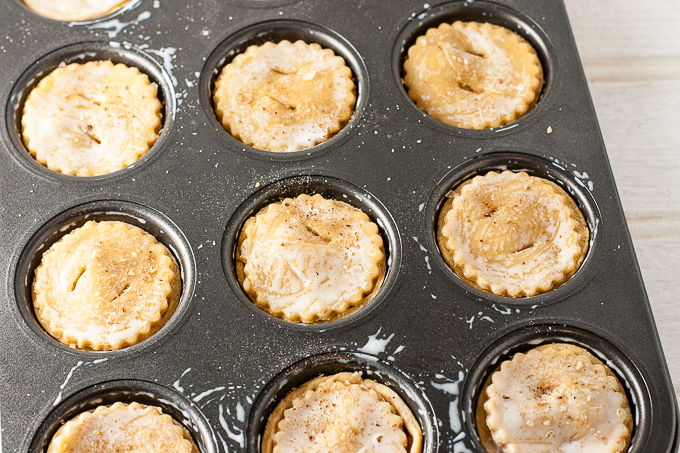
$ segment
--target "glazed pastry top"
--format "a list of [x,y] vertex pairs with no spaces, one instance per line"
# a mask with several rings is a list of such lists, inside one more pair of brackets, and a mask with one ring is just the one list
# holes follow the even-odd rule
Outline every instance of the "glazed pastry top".
[[492,383],[487,389],[488,400],[484,405],[487,415],[487,424],[496,443],[509,452],[540,453],[547,451],[567,453],[580,452],[617,453],[626,451],[632,430],[632,416],[624,390],[610,370],[583,348],[567,344],[549,344],[532,349],[526,354],[519,353],[501,365],[501,369],[492,376]]
[[302,41],[291,43],[284,40],[277,44],[269,42],[261,46],[252,46],[224,67],[215,84],[214,100],[217,114],[226,130],[246,144],[259,149],[277,152],[297,151],[311,147],[326,140],[342,128],[352,114],[356,99],[351,70],[346,66],[343,57],[335,56],[332,50],[322,48],[317,44],[307,44]]
[[379,284],[378,280],[384,272],[385,257],[382,239],[375,224],[361,211],[343,202],[325,199],[320,195],[311,196],[303,194],[294,199],[286,199],[278,203],[271,204],[247,221],[243,227],[237,259],[244,264],[244,277],[242,282],[244,289],[258,305],[266,307],[271,313],[292,321],[310,322],[328,319],[358,303]]
[[75,63],[56,69],[40,81],[27,97],[22,118],[23,138],[27,148],[37,161],[54,171],[77,176],[95,176],[114,172],[134,163],[151,148],[157,139],[161,123],[161,104],[157,97],[157,86],[137,69],[106,61],[94,61],[83,64]]
[[112,221],[98,222],[91,221],[61,238],[43,255],[41,264],[36,268],[33,289],[33,300],[36,316],[48,333],[61,342],[71,347],[100,350],[118,349],[138,343],[160,328],[177,305],[181,290],[181,281],[177,264],[167,248],[141,229],[122,222]]
[[429,29],[426,34],[417,38],[415,43],[409,50],[404,66],[405,74],[404,79],[409,95],[421,109],[436,119],[450,125],[471,129],[493,128],[512,122],[527,112],[537,101],[543,85],[543,73],[540,61],[534,49],[520,36],[505,28],[487,23],[457,21],[451,25],[443,24],[436,28]]

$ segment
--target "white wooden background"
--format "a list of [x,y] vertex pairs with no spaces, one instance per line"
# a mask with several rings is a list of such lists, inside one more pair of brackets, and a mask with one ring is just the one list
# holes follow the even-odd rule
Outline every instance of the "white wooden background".
[[680,0],[565,0],[567,9],[624,209],[676,392],[680,397],[680,294],[677,289],[680,282]]

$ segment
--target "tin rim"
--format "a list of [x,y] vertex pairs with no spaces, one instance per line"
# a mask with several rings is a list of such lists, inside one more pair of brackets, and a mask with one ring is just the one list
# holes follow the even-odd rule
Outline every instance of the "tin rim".
[[[598,257],[602,223],[600,211],[592,195],[579,178],[559,165],[534,155],[518,152],[494,152],[481,155],[454,168],[439,182],[430,197],[426,210],[426,226],[428,248],[438,251],[434,259],[442,271],[454,282],[480,299],[506,305],[541,306],[561,300],[572,295],[581,289],[593,275],[595,263]],[[569,194],[579,207],[588,225],[590,236],[588,250],[584,259],[576,273],[558,287],[537,295],[516,298],[491,294],[472,287],[455,273],[443,259],[436,238],[439,213],[446,199],[446,194],[474,176],[485,174],[490,171],[504,171],[502,170],[523,171],[532,176],[537,176],[551,181],[557,184]]]
[[[368,71],[363,59],[353,45],[341,35],[329,29],[311,23],[294,20],[275,20],[255,24],[247,27],[230,36],[215,48],[205,63],[199,83],[199,91],[200,101],[209,124],[215,131],[226,148],[239,152],[247,151],[252,156],[264,160],[281,161],[300,160],[312,155],[317,156],[321,153],[335,148],[349,138],[351,130],[356,127],[368,103],[369,87]],[[308,43],[316,43],[342,57],[352,72],[356,91],[356,100],[353,114],[343,128],[327,140],[310,148],[292,152],[272,152],[251,147],[236,139],[223,128],[215,113],[213,95],[215,82],[222,69],[238,55],[246,51],[249,46],[263,44],[267,42],[279,42],[283,40],[293,41],[302,40]]]
[[[610,342],[593,333],[566,325],[552,325],[546,324],[530,326],[516,330],[503,336],[490,345],[479,357],[472,366],[464,384],[462,396],[465,428],[475,449],[482,453],[486,451],[480,440],[476,424],[476,411],[480,393],[486,381],[501,362],[507,360],[516,352],[525,352],[541,344],[554,343],[567,343],[582,347],[606,364],[616,376],[626,392],[634,421],[634,425],[629,449],[630,453],[639,453],[644,450],[650,436],[652,420],[652,409],[651,398],[648,387],[640,371],[624,353]],[[668,435],[671,440],[674,436]]]
[[[402,27],[392,50],[392,71],[394,80],[403,98],[422,118],[423,122],[440,131],[468,138],[486,139],[521,130],[532,124],[552,108],[552,102],[558,67],[551,42],[547,35],[537,23],[519,12],[500,4],[482,0],[472,1],[461,1],[446,3],[427,9],[419,13],[414,13]],[[404,70],[403,65],[409,50],[419,36],[424,35],[428,29],[437,27],[443,23],[451,23],[457,20],[486,22],[503,27],[517,33],[530,43],[536,52],[543,68],[544,83],[540,97],[532,109],[513,122],[499,127],[479,130],[461,128],[449,125],[435,119],[420,109],[410,97],[403,83]]]
[[67,421],[82,413],[103,405],[110,405],[116,402],[129,403],[136,402],[143,405],[159,407],[165,414],[169,414],[176,421],[182,424],[190,433],[201,453],[218,453],[218,449],[212,429],[198,407],[191,401],[171,389],[152,382],[141,380],[116,380],[102,383],[80,390],[59,403],[55,407],[42,422],[33,437],[27,450],[36,453],[47,451],[47,447],[57,429]]
[[364,378],[369,378],[387,386],[398,394],[409,407],[419,424],[423,435],[423,444],[422,453],[437,453],[439,438],[438,423],[432,407],[424,391],[409,377],[392,365],[368,354],[348,352],[338,352],[310,356],[289,366],[273,378],[263,389],[255,400],[249,416],[246,430],[247,436],[246,451],[258,453],[261,449],[262,435],[269,416],[279,402],[293,389],[321,375],[328,375],[344,372],[362,372]]
[[[393,218],[385,206],[369,192],[348,182],[328,176],[312,175],[286,178],[272,183],[262,188],[240,205],[228,222],[221,246],[223,270],[229,284],[239,300],[257,315],[271,320],[280,325],[296,329],[318,331],[347,326],[354,323],[368,315],[384,302],[396,282],[401,264],[401,243],[398,228]],[[383,241],[386,257],[387,271],[381,286],[372,299],[356,311],[342,318],[321,323],[307,324],[291,322],[277,318],[257,307],[244,292],[236,276],[235,261],[238,238],[245,222],[266,206],[282,199],[295,197],[301,194],[320,194],[326,198],[333,199],[347,203],[363,211],[377,226]]]
[[[19,78],[12,88],[6,108],[6,121],[8,135],[13,145],[10,153],[21,166],[39,176],[58,182],[69,182],[74,181],[99,185],[103,182],[128,176],[135,169],[146,165],[159,156],[166,140],[172,129],[176,112],[176,99],[173,85],[166,71],[150,56],[141,50],[133,47],[112,46],[111,43],[97,42],[84,42],[59,48],[40,58],[29,67]],[[83,177],[63,174],[49,169],[35,160],[28,151],[23,141],[21,124],[23,108],[28,95],[43,78],[63,64],[80,63],[109,60],[116,64],[120,63],[136,68],[158,86],[157,96],[162,106],[162,123],[158,138],[152,147],[134,163],[120,170],[104,175]]]
[[[196,282],[196,267],[193,252],[184,234],[171,220],[159,212],[137,203],[118,201],[102,200],[79,205],[62,212],[47,222],[36,232],[29,239],[18,257],[13,278],[15,301],[23,326],[34,339],[68,354],[94,358],[113,357],[135,353],[158,342],[175,329],[188,310]],[[169,320],[159,331],[138,344],[114,351],[92,351],[69,348],[50,336],[43,328],[35,316],[32,299],[32,287],[35,270],[41,262],[43,253],[62,237],[91,220],[100,221],[107,220],[124,222],[140,228],[151,235],[168,248],[178,264],[182,281],[182,291],[176,310]]]

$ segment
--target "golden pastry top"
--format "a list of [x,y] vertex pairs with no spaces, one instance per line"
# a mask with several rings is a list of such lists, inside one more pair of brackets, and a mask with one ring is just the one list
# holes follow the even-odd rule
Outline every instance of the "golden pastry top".
[[189,432],[169,415],[165,414],[157,407],[141,405],[135,402],[128,404],[117,402],[110,406],[99,406],[94,411],[83,412],[60,427],[53,437],[47,449],[47,453],[89,453],[95,451],[99,453],[117,453],[124,452],[147,453],[165,452],[170,453],[200,453],[194,443]]
[[309,148],[326,140],[341,129],[351,116],[356,99],[351,70],[346,66],[343,57],[335,56],[332,50],[323,48],[315,43],[307,44],[302,41],[292,43],[284,40],[277,44],[269,42],[261,46],[252,46],[224,67],[215,84],[214,98],[216,114],[227,131],[246,144],[259,149],[277,152],[291,152]]
[[452,24],[444,24],[428,30],[425,35],[418,37],[408,52],[408,57],[404,63],[404,81],[411,99],[424,111],[436,119],[452,126],[471,129],[493,128],[512,122],[527,112],[537,101],[543,85],[543,73],[540,61],[534,49],[521,37],[508,29],[487,23],[457,21]]
[[343,202],[325,199],[320,195],[311,196],[304,194],[294,199],[289,198],[266,207],[244,224],[239,242],[237,261],[243,267],[242,286],[252,300],[272,313],[290,321],[307,323],[319,320],[328,320],[357,304],[379,287],[385,272],[385,257],[382,239],[375,224],[361,211]]
[[483,176],[478,176],[460,186],[456,191],[446,213],[441,231],[440,244],[450,255],[454,266],[467,278],[483,289],[496,294],[514,297],[534,295],[548,290],[567,279],[580,265],[587,250],[588,230],[582,215],[573,201],[555,184],[541,178],[530,176],[523,172],[505,171],[501,173],[490,172]]
[[90,222],[64,236],[44,253],[40,265],[36,268],[33,286],[33,301],[36,318],[50,335],[67,346],[83,349],[106,350],[120,349],[143,341],[165,324],[177,305],[181,291],[181,280],[177,263],[165,246],[157,242],[155,238],[137,227],[122,222],[112,221]]
[[95,176],[114,172],[134,163],[151,148],[157,139],[161,123],[161,104],[157,97],[157,86],[136,68],[105,61],[92,61],[84,64],[74,63],[56,69],[42,79],[29,95],[24,106],[22,121],[23,138],[27,148],[37,161],[54,171],[77,176]]
[[632,416],[624,390],[618,380],[606,366],[584,349],[573,345],[557,343],[539,346],[524,354],[515,354],[511,360],[502,363],[500,370],[492,374],[492,383],[486,389],[488,400],[483,404],[487,415],[486,421],[495,443],[510,451],[533,453],[548,451],[568,453],[576,451],[606,453],[619,453],[627,450],[633,426]]
[[262,443],[262,453],[278,453],[320,451],[334,451],[339,453],[362,452],[360,451],[419,453],[422,447],[422,435],[419,424],[408,407],[398,395],[388,387],[374,381],[362,378],[360,373],[343,372],[330,376],[321,376],[304,384],[287,395],[277,406],[268,420]]
[[37,14],[52,19],[64,21],[80,21],[93,19],[107,15],[119,9],[130,0],[23,0],[26,5]]

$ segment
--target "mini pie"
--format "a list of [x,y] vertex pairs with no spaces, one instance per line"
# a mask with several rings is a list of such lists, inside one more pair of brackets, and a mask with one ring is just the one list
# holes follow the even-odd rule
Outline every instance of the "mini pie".
[[303,194],[294,199],[288,199],[268,205],[243,225],[236,257],[236,270],[244,290],[256,305],[274,315],[289,321],[307,323],[332,320],[346,315],[364,305],[379,289],[386,272],[385,253],[377,225],[363,212],[343,202],[325,199],[320,195],[311,196]]
[[130,0],[23,0],[26,5],[34,12],[42,16],[52,19],[64,21],[80,21],[98,18],[107,15],[116,11]]
[[128,404],[117,402],[110,406],[100,406],[93,410],[82,413],[67,422],[57,430],[47,449],[47,453],[88,453],[92,452],[105,453],[118,453],[122,452],[149,453],[163,452],[172,453],[200,453],[187,429],[156,407],[142,405],[135,402]]
[[214,95],[215,111],[223,126],[231,135],[246,144],[255,148],[275,152],[289,152],[310,148],[328,139],[344,126],[352,114],[356,99],[351,70],[346,66],[343,57],[335,56],[332,50],[321,48],[318,44],[299,41],[292,43],[284,40],[277,44],[268,42],[261,46],[252,46],[224,67],[216,81]]
[[157,86],[136,68],[105,61],[92,61],[84,64],[74,63],[58,68],[42,79],[29,95],[24,106],[22,120],[23,139],[27,148],[37,161],[54,171],[77,176],[95,176],[114,172],[134,163],[150,149],[156,141],[161,127],[161,104],[157,97]]
[[[517,353],[509,360],[502,363],[499,370],[493,373],[487,387],[480,397],[477,410],[477,423],[480,437],[488,452],[544,453],[548,451],[556,453],[586,452],[619,453],[627,451],[633,428],[633,419],[624,389],[609,368],[583,348],[568,344],[555,343],[543,345],[524,353]],[[480,415],[481,406],[486,418]]]
[[420,426],[409,408],[395,392],[384,385],[368,379],[362,379],[361,373],[342,372],[331,376],[322,376],[307,382],[287,395],[276,407],[269,418],[262,439],[262,453],[317,452],[349,453],[369,451],[375,453],[390,452],[420,453],[422,446],[422,435]]
[[33,303],[36,317],[47,333],[62,343],[73,348],[96,350],[116,350],[139,343],[160,329],[172,315],[178,303],[181,291],[181,279],[178,266],[170,252],[151,235],[136,227],[123,222],[113,221],[96,222],[90,221],[61,238],[44,253],[40,265],[36,268],[33,286]]
[[409,49],[407,58],[404,63],[404,80],[409,96],[418,107],[437,120],[456,127],[471,129],[494,128],[513,122],[532,108],[539,98],[543,84],[543,70],[539,59],[533,47],[521,37],[508,29],[487,23],[457,21],[452,24],[442,24],[437,28],[431,28],[424,35],[417,38],[415,44]]
[[588,248],[589,232],[587,224],[577,205],[559,186],[549,180],[509,171],[491,172],[467,181],[453,191],[451,198],[446,201],[439,215],[437,239],[443,258],[458,276],[474,287],[493,294],[514,297],[532,296],[556,287],[576,272],[584,259]]

